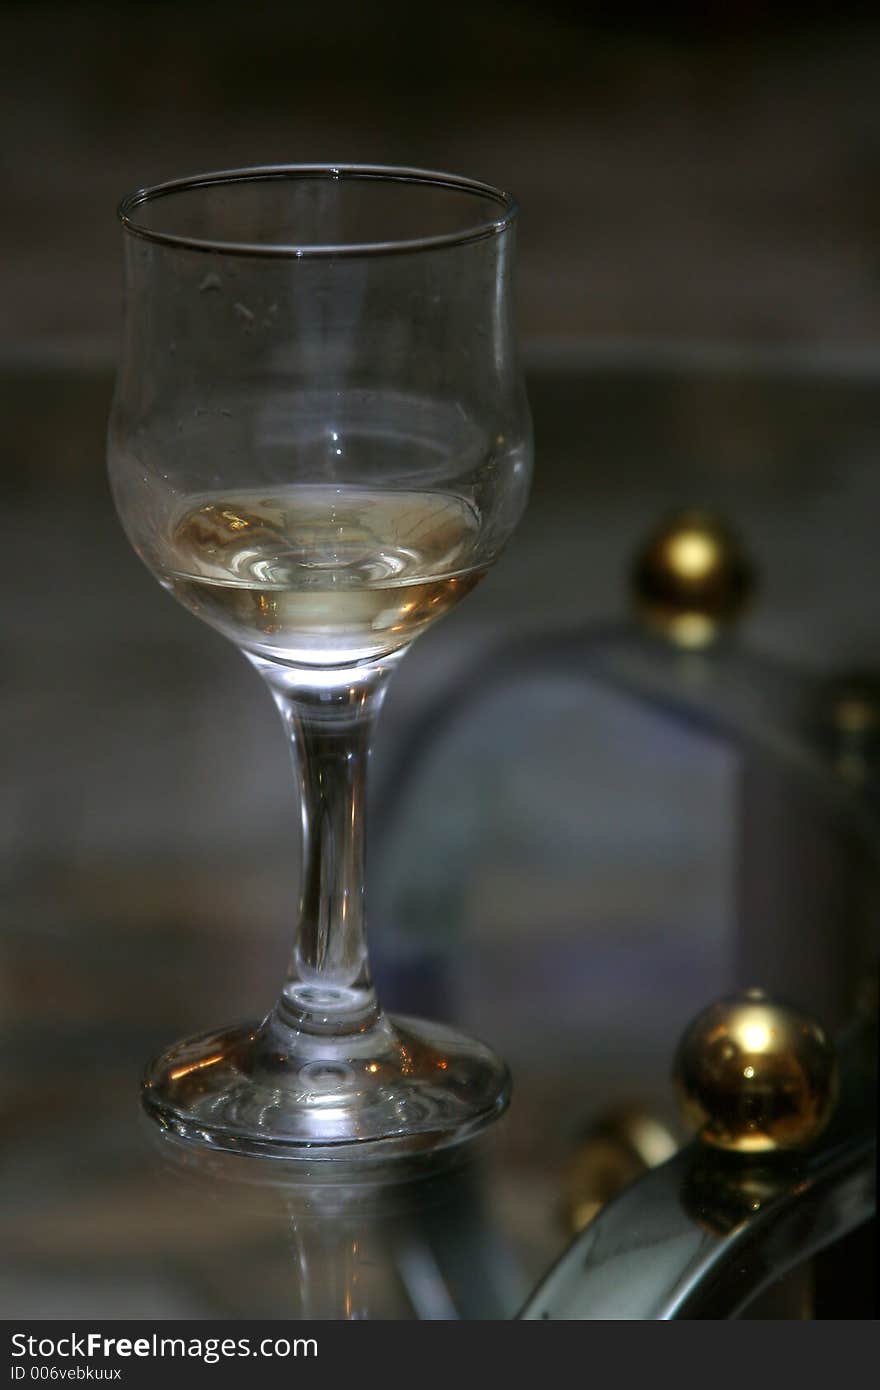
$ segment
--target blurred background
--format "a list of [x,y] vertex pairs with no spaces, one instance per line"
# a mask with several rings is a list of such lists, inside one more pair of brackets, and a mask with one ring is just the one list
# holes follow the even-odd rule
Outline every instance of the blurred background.
[[[231,648],[167,599],[127,547],[108,498],[103,453],[120,317],[121,259],[115,204],[130,188],[205,169],[278,162],[396,163],[457,171],[514,190],[522,204],[518,308],[537,441],[533,503],[510,551],[468,603],[415,646],[393,683],[376,748],[373,944],[389,1001],[461,1019],[509,1056],[518,1096],[500,1131],[485,1203],[513,1271],[499,1306],[512,1308],[566,1241],[565,1190],[579,1132],[614,1104],[641,1107],[678,1135],[665,1076],[681,1026],[716,993],[769,978],[836,1025],[857,987],[874,900],[875,842],[863,832],[871,747],[845,785],[824,694],[829,679],[880,665],[876,604],[880,426],[880,26],[867,7],[813,20],[792,4],[590,5],[553,0],[435,5],[208,3],[27,4],[0,10],[3,217],[0,221],[4,604],[0,701],[3,716],[0,1162],[6,1222],[0,1298],[8,1316],[282,1316],[296,1307],[295,1273],[276,1217],[226,1222],[155,1179],[136,1120],[140,1063],[173,1037],[269,1007],[283,969],[297,873],[296,814],[283,742],[264,691]],[[727,667],[691,655],[683,664],[627,635],[630,559],[646,533],[676,506],[713,507],[739,531],[761,576],[755,605]],[[611,655],[589,644],[610,623],[618,634]]]

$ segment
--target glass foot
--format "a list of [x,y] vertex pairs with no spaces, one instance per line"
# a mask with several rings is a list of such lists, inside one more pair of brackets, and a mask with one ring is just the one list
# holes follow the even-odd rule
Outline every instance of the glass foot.
[[441,1148],[468,1138],[499,1115],[509,1102],[510,1084],[508,1069],[486,1046],[440,1024],[383,1016],[366,1031],[331,1038],[291,1029],[272,1015],[261,1024],[241,1024],[179,1043],[157,1058],[146,1070],[142,1097],[148,1113],[162,1126],[190,1143],[248,1154],[298,1159],[380,1158]]

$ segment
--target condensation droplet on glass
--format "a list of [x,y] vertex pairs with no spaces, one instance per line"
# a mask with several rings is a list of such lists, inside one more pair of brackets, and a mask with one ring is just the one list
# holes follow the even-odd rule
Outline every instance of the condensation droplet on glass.
[[241,302],[234,303],[234,310],[242,325],[246,329],[252,329],[255,317],[254,312]]
[[199,286],[199,292],[202,293],[212,291],[218,291],[222,290],[222,284],[220,278],[216,273],[211,272],[205,275]]

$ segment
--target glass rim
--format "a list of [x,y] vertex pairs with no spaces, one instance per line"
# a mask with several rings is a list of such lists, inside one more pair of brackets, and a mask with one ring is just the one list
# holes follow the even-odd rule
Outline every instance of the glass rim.
[[[463,245],[502,234],[515,222],[520,208],[513,195],[487,183],[454,174],[408,167],[354,164],[276,164],[207,172],[141,187],[121,199],[116,212],[124,230],[138,238],[162,245],[217,254],[302,259],[393,255]],[[306,244],[225,240],[161,231],[138,223],[136,210],[162,198],[204,187],[245,182],[258,182],[299,178],[358,179],[417,184],[455,190],[497,202],[502,213],[495,219],[483,219],[459,231],[408,239],[330,244]]]

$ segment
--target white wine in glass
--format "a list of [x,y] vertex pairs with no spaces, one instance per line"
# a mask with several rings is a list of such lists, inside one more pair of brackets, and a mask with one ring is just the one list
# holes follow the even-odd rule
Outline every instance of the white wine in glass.
[[479,562],[480,516],[471,502],[451,494],[292,484],[270,496],[260,491],[211,496],[189,503],[171,525],[161,563],[161,580],[183,604],[241,646],[267,657],[310,666],[339,666],[384,656],[405,646],[469,592],[486,570],[485,557]]

